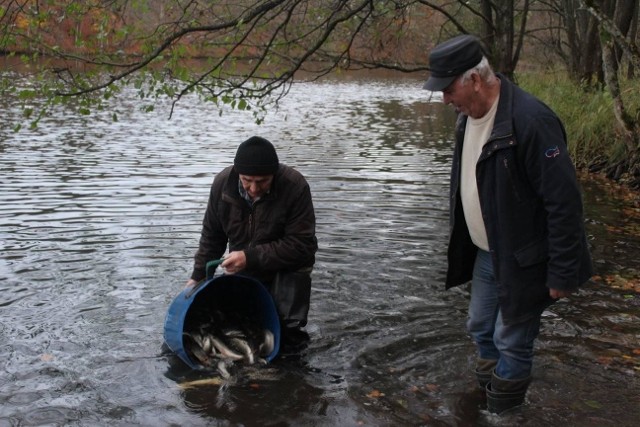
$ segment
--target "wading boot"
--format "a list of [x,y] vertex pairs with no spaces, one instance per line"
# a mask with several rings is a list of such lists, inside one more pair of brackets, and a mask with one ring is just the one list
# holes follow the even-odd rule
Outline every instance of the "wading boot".
[[480,388],[485,389],[487,384],[491,381],[492,375],[494,369],[497,364],[497,360],[493,359],[483,359],[479,358],[476,363],[476,367],[474,371],[478,381]]
[[527,389],[531,380],[531,376],[521,379],[506,379],[498,377],[494,371],[492,375],[491,380],[486,386],[487,406],[488,411],[495,414],[501,414],[510,409],[514,408],[523,404]]

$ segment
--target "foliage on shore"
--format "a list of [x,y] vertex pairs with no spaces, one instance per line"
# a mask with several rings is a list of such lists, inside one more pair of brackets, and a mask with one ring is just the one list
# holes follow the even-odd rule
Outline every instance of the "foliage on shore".
[[[551,107],[563,121],[567,132],[569,149],[578,168],[584,168],[594,172],[604,172],[610,178],[622,183],[626,183],[636,189],[640,178],[627,171],[621,173],[614,168],[621,162],[627,154],[622,136],[614,114],[613,98],[605,88],[583,87],[573,81],[564,72],[536,72],[519,74],[517,80],[518,84],[541,99]],[[630,111],[640,112],[640,80],[625,79],[620,81],[622,96]]]

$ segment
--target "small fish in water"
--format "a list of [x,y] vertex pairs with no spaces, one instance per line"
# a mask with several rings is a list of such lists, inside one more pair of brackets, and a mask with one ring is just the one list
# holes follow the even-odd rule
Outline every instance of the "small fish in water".
[[[184,390],[198,387],[215,386],[223,386],[234,383],[234,382],[230,374],[227,370],[226,362],[220,360],[218,363],[218,368],[221,376],[199,379],[178,383],[179,387]],[[244,383],[251,382],[255,382],[278,381],[282,379],[282,372],[275,368],[254,365],[243,367],[243,379]]]
[[224,380],[219,377],[213,377],[211,378],[201,379],[180,383],[178,384],[181,389],[187,389],[202,386],[207,386],[214,385],[218,386],[222,384]]

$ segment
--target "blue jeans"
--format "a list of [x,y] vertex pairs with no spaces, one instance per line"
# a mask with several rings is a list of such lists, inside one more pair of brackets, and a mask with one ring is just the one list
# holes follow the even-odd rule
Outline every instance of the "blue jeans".
[[498,360],[495,372],[499,377],[506,379],[522,379],[530,376],[532,366],[534,341],[539,333],[540,325],[540,315],[516,324],[504,325],[498,302],[497,284],[493,272],[493,266],[490,253],[479,249],[475,262],[471,288],[471,295],[467,328],[478,349],[480,359]]

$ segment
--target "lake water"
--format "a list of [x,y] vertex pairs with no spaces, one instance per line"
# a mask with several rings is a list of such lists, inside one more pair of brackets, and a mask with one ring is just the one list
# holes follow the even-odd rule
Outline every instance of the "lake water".
[[[113,102],[120,121],[112,122],[110,112],[80,119],[61,109],[41,121],[38,130],[15,133],[3,125],[0,135],[0,426],[183,426],[235,425],[400,426],[507,426],[513,425],[632,426],[640,419],[640,296],[631,290],[602,284],[640,275],[639,213],[608,189],[584,181],[587,227],[600,280],[546,311],[526,406],[501,418],[487,413],[471,372],[476,354],[464,328],[468,295],[466,288],[443,290],[447,233],[448,185],[454,114],[435,99],[429,100],[419,78],[354,75],[295,85],[278,110],[269,113],[263,125],[256,125],[250,113],[217,110],[192,99],[181,103],[168,121],[169,105],[159,105],[152,113],[141,113],[134,95]],[[219,384],[214,374],[190,370],[162,349],[163,321],[169,304],[188,278],[213,175],[231,163],[238,144],[252,135],[263,135],[276,145],[281,161],[300,170],[310,182],[316,210],[319,247],[313,278],[312,306],[309,317],[310,347],[300,360],[276,360],[266,368],[241,370],[230,382]],[[1,99],[5,124],[19,115],[15,102]],[[194,385],[193,381],[205,379],[211,384]]]

